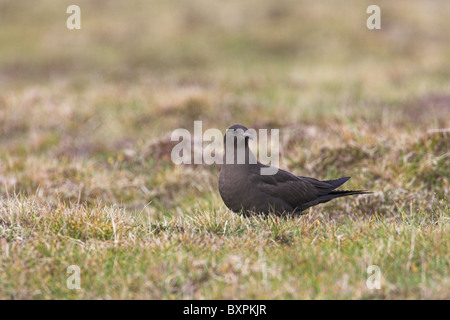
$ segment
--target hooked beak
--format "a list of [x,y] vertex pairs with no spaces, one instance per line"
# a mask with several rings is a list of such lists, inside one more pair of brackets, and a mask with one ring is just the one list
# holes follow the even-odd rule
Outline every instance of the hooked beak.
[[249,139],[253,140],[253,136],[248,132],[245,132],[244,135],[244,137]]

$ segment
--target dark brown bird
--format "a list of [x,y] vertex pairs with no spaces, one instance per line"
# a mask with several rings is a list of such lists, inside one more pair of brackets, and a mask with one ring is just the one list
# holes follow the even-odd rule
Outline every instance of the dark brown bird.
[[[334,190],[351,178],[345,177],[334,180],[322,181],[313,178],[296,176],[279,168],[274,175],[261,175],[261,169],[270,167],[258,162],[248,146],[248,140],[252,138],[247,128],[241,125],[233,125],[227,131],[224,137],[225,152],[223,165],[220,172],[219,187],[220,194],[226,206],[234,212],[241,212],[246,215],[275,213],[276,214],[291,214],[300,213],[310,207],[318,204],[327,202],[335,198],[351,195],[371,193],[363,190]],[[227,156],[227,145],[232,142],[233,154]],[[239,154],[243,154],[245,158],[239,158]]]

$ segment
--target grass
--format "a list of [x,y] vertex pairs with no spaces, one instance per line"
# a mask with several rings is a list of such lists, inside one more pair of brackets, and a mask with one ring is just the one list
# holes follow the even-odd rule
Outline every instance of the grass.
[[[29,200],[14,198],[3,202],[2,212],[11,213],[3,215],[2,244],[5,267],[2,284],[2,297],[15,299],[40,298],[136,299],[145,298],[161,299],[174,298],[250,299],[371,298],[446,298],[448,291],[448,242],[444,240],[448,233],[448,207],[442,202],[437,202],[432,210],[423,211],[413,206],[410,212],[402,212],[398,217],[388,219],[380,215],[331,218],[320,214],[302,216],[296,219],[271,216],[267,218],[256,217],[244,218],[221,209],[200,209],[167,218],[129,214],[114,206],[97,205],[90,208],[60,203],[51,208],[48,204],[39,204],[37,199]],[[66,286],[66,268],[74,263],[82,269],[81,290],[68,290]],[[369,291],[366,286],[367,267],[374,264],[382,269],[382,289]]]
[[[65,2],[29,1],[0,2],[0,86],[0,299],[450,299],[449,211],[448,202],[450,167],[449,154],[450,100],[450,39],[448,34],[450,6],[446,1],[382,3],[382,30],[369,31],[365,26],[367,2],[348,1],[342,14],[334,2],[312,4],[304,2],[232,1],[217,6],[199,0],[182,3],[140,0],[129,6],[113,0],[101,5],[81,0],[82,30],[70,31],[65,28]],[[341,199],[312,208],[303,217],[242,217],[225,209],[217,190],[218,167],[205,165],[176,166],[170,160],[172,130],[179,128],[193,129],[193,120],[203,120],[203,128],[225,128],[237,122],[252,128],[280,128],[281,167],[297,174],[324,179],[352,176],[346,188],[374,190],[373,195]],[[69,265],[79,265],[81,272],[81,290],[71,290],[66,286]],[[381,290],[371,290],[366,287],[369,265],[377,265],[381,272]]]

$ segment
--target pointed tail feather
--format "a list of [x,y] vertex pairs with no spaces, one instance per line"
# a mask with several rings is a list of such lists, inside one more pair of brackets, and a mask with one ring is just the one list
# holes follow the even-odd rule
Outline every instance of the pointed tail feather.
[[321,200],[328,201],[335,198],[352,195],[369,194],[374,193],[369,191],[363,190],[335,190],[328,193],[328,194],[321,197],[320,198]]
[[299,211],[303,211],[312,206],[316,205],[320,203],[324,203],[336,198],[342,197],[350,195],[370,194],[374,192],[372,192],[363,190],[340,190],[336,191],[332,191],[329,193],[325,195],[318,197],[318,198],[299,207],[298,208]]
[[329,184],[335,189],[337,188],[346,182],[351,178],[349,177],[343,177],[338,179],[332,180],[323,181]]

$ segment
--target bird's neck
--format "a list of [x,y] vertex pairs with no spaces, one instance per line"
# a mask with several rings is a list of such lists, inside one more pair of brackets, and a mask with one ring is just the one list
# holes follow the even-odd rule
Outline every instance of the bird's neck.
[[252,152],[248,147],[246,144],[245,148],[234,148],[229,151],[225,150],[224,155],[224,165],[253,165],[257,164],[257,160],[253,153]]

